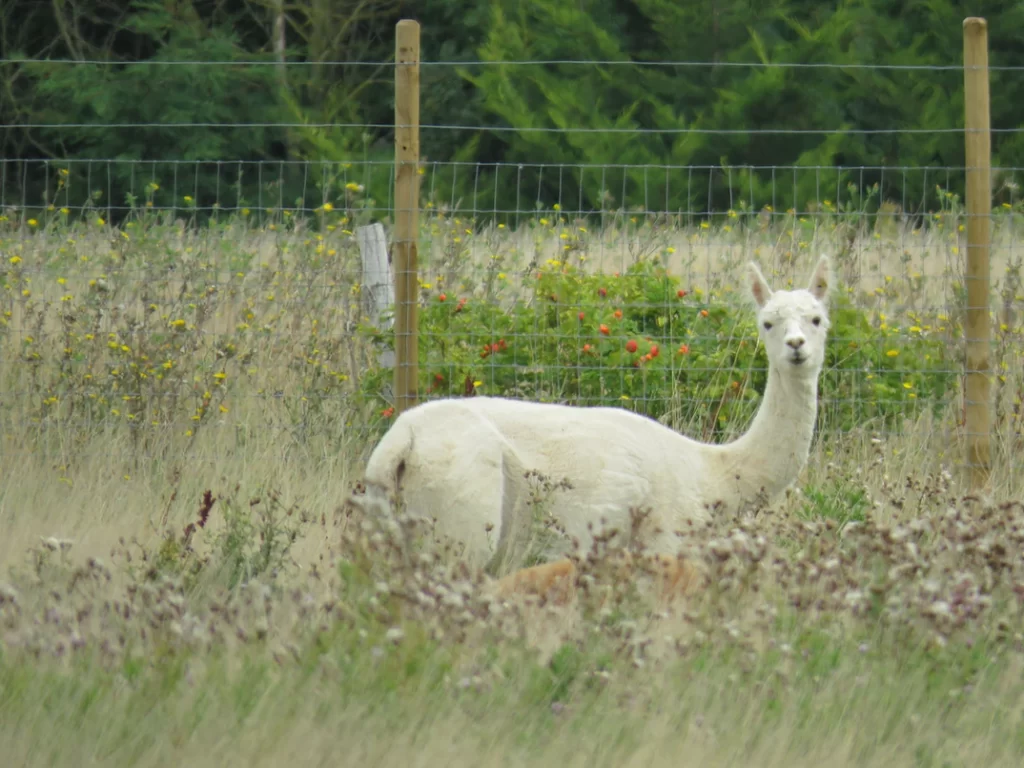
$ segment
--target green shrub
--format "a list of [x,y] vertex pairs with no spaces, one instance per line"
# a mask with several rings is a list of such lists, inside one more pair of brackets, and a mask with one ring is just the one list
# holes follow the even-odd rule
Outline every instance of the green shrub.
[[[656,418],[668,417],[703,426],[703,439],[720,438],[744,425],[755,409],[766,384],[767,360],[763,346],[758,344],[754,310],[729,293],[718,300],[688,289],[655,260],[641,260],[622,274],[590,274],[560,261],[550,261],[531,275],[517,298],[503,301],[499,290],[493,298],[470,299],[434,288],[427,289],[419,317],[420,394],[425,397],[458,396],[472,393],[594,405],[617,405]],[[820,419],[832,429],[846,430],[874,419],[887,426],[942,404],[953,385],[955,370],[942,320],[905,329],[888,326],[884,314],[875,319],[845,296],[834,299],[825,371],[822,377]],[[377,368],[362,378],[363,394],[373,397],[392,373]],[[375,334],[384,343],[393,344],[391,333]]]

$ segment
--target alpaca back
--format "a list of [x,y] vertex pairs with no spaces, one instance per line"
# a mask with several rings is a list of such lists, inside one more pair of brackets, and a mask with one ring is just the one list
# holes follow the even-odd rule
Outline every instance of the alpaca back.
[[640,475],[655,472],[670,459],[674,469],[685,469],[686,462],[696,458],[698,444],[653,420],[619,408],[601,407],[581,407],[488,397],[475,397],[428,402],[403,414],[396,426],[405,419],[404,427],[417,437],[430,434],[432,444],[439,444],[446,455],[458,452],[467,433],[479,434],[483,424],[528,469],[551,475],[553,480],[569,477],[581,482],[600,482],[598,476],[605,470],[615,471],[615,463]]
[[[616,408],[583,408],[495,398],[478,398],[431,401],[402,414],[391,429],[392,438],[379,444],[367,468],[367,482],[386,482],[398,474],[405,503],[418,514],[434,517],[446,535],[470,542],[477,560],[498,546],[498,532],[510,530],[538,511],[527,507],[537,502],[537,489],[545,484],[558,487],[542,496],[543,514],[556,521],[568,541],[588,547],[594,533],[606,526],[629,531],[631,510],[651,510],[654,525],[665,530],[665,540],[651,542],[655,549],[673,552],[670,532],[681,520],[705,518],[702,489],[708,475],[701,446],[650,419]],[[486,541],[478,536],[482,524],[494,535]],[[509,499],[518,500],[520,507],[511,509]]]

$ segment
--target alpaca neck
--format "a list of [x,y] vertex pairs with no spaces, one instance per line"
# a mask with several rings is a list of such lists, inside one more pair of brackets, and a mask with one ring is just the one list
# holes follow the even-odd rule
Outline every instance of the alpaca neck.
[[721,480],[727,485],[737,486],[741,502],[751,502],[762,492],[772,497],[783,490],[796,479],[807,460],[816,422],[818,375],[786,376],[774,366],[770,366],[767,385],[761,405],[748,431],[742,437],[722,447],[726,458],[722,468],[728,475]]

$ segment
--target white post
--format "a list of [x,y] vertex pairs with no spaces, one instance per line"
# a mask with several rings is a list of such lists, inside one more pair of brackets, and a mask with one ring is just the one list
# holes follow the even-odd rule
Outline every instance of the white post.
[[[356,233],[362,261],[362,292],[366,313],[372,323],[383,330],[392,327],[394,320],[395,293],[385,231],[381,223],[377,222],[371,225],[357,228]],[[383,367],[393,368],[395,359],[394,350],[386,350],[381,352],[379,359]]]

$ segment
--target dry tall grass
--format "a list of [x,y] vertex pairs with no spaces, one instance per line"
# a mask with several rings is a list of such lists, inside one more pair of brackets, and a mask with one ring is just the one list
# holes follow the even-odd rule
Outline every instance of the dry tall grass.
[[[997,228],[996,278],[1001,414],[992,498],[967,498],[959,484],[959,403],[904,424],[896,434],[866,429],[820,436],[798,489],[773,506],[690,533],[688,545],[700,551],[715,578],[713,591],[680,611],[658,615],[631,584],[609,584],[602,576],[610,553],[598,551],[583,566],[593,585],[571,609],[495,604],[457,562],[408,547],[408,539],[344,516],[340,505],[385,417],[358,396],[358,381],[375,351],[359,333],[358,259],[346,222],[321,219],[317,229],[252,227],[238,218],[201,232],[145,218],[118,232],[100,226],[9,229],[0,236],[5,281],[0,394],[0,737],[9,765],[334,764],[340,759],[376,764],[573,765],[1018,765],[1024,752],[1021,669],[1024,658],[1024,512],[1020,473],[1014,470],[1021,367],[1013,217]],[[539,261],[582,257],[588,268],[615,270],[638,256],[655,256],[717,300],[729,301],[737,267],[753,254],[774,277],[801,279],[819,251],[837,254],[842,284],[892,322],[929,310],[956,321],[959,224],[953,215],[921,232],[884,220],[851,236],[842,217],[715,230],[679,229],[621,219],[596,234],[554,216],[511,234],[447,215],[426,221],[423,280],[473,288],[489,278],[515,285]]]

